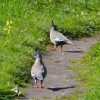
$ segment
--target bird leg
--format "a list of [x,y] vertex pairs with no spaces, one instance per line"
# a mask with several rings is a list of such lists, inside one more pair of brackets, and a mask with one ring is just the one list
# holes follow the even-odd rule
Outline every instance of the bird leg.
[[39,88],[44,88],[42,85],[43,81],[44,80],[41,80],[41,84]]
[[38,88],[37,84],[37,80],[35,78],[35,83],[34,88]]
[[56,51],[56,48],[53,48],[50,50],[55,51]]
[[53,51],[56,51],[57,45],[54,45],[54,48],[50,49]]
[[61,49],[58,51],[62,52],[62,46],[61,44]]

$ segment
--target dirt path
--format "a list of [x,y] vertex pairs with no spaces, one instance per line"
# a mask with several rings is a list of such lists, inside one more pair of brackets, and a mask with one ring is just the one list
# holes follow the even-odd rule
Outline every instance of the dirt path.
[[[40,88],[36,89],[31,87],[25,88],[24,89],[26,92],[26,96],[21,99],[22,100],[31,100],[33,98],[38,98],[38,100],[44,100],[46,99],[44,98],[49,98],[45,100],[49,100],[51,99],[48,97],[54,97],[58,96],[56,97],[67,95],[71,93],[76,91],[76,86],[80,83],[73,79],[71,79],[71,75],[72,76],[77,74],[73,71],[68,70],[67,68],[75,65],[80,65],[78,64],[73,64],[69,63],[69,60],[80,59],[84,56],[84,53],[80,53],[82,52],[86,52],[89,48],[92,45],[97,43],[98,39],[98,38],[100,35],[96,35],[98,36],[88,38],[84,38],[72,41],[74,42],[78,45],[77,46],[69,45],[64,45],[63,50],[63,52],[55,51],[50,51],[50,47],[49,50],[49,52],[48,50],[44,56],[43,54],[43,61],[45,65],[47,68],[48,73],[46,78],[45,79],[43,84],[44,88],[42,89],[38,89]],[[59,49],[58,47],[57,51]]]

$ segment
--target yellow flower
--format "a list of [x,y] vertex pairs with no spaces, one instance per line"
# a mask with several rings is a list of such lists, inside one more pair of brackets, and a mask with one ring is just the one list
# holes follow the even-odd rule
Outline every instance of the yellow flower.
[[8,30],[8,34],[12,31]]
[[12,23],[11,19],[9,23],[12,24]]
[[13,23],[12,22],[11,20],[9,21],[7,21],[6,24],[8,26]]
[[7,27],[9,25],[9,21],[7,21],[6,23]]
[[6,21],[6,25],[8,25],[4,27],[4,31],[7,31],[8,34],[10,34],[12,30],[12,24],[11,26],[12,22],[10,19],[10,21]]

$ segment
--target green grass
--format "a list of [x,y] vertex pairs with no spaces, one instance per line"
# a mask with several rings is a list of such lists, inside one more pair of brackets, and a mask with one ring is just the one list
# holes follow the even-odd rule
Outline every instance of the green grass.
[[80,67],[82,68],[79,73],[80,74],[79,76],[81,81],[83,81],[84,86],[82,87],[86,88],[85,93],[84,93],[80,96],[79,97],[79,98],[83,98],[83,100],[92,100],[96,99],[94,100],[99,100],[100,96],[100,43],[99,43],[96,45],[91,47],[91,48],[84,58],[82,62],[83,62],[84,66]]
[[21,86],[26,85],[30,78],[30,68],[34,61],[32,57],[33,52],[36,46],[40,49],[38,50],[44,50],[46,46],[46,45],[50,43],[49,38],[49,33],[51,20],[53,19],[55,23],[57,26],[58,30],[66,35],[71,38],[75,38],[85,36],[90,36],[100,31],[100,5],[99,7],[100,1],[98,0],[88,0],[88,2],[85,0],[33,0],[1,0],[0,3],[0,99],[6,98],[6,100],[9,99],[9,94],[13,93],[8,91],[17,86]]
[[89,51],[85,54],[84,58],[81,60],[82,66],[75,67],[75,65],[72,69],[71,67],[70,69],[78,72],[78,75],[73,78],[75,78],[79,81],[83,83],[82,84],[81,83],[79,87],[78,85],[78,90],[81,91],[85,91],[82,93],[77,93],[73,95],[73,94],[69,96],[68,96],[66,100],[99,100],[100,96],[100,41],[99,43],[91,47]]

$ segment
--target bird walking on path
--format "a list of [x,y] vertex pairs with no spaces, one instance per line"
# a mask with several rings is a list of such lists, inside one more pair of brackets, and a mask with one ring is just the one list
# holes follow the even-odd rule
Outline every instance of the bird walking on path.
[[[36,58],[36,59],[32,67],[31,71],[31,75],[33,78],[35,82],[34,88],[39,88],[43,88],[42,84],[45,77],[46,77],[47,73],[47,72],[46,68],[42,62],[42,57],[40,52],[36,49],[34,53],[34,58]],[[37,82],[37,80],[41,81],[41,83],[39,87],[38,87]]]
[[63,52],[62,51],[62,48],[64,44],[71,44],[75,45],[75,44],[61,33],[57,31],[56,27],[53,21],[52,20],[51,24],[50,28],[51,26],[50,35],[50,39],[53,44],[54,44],[54,48],[52,49],[54,52],[59,45],[61,48],[59,51]]

